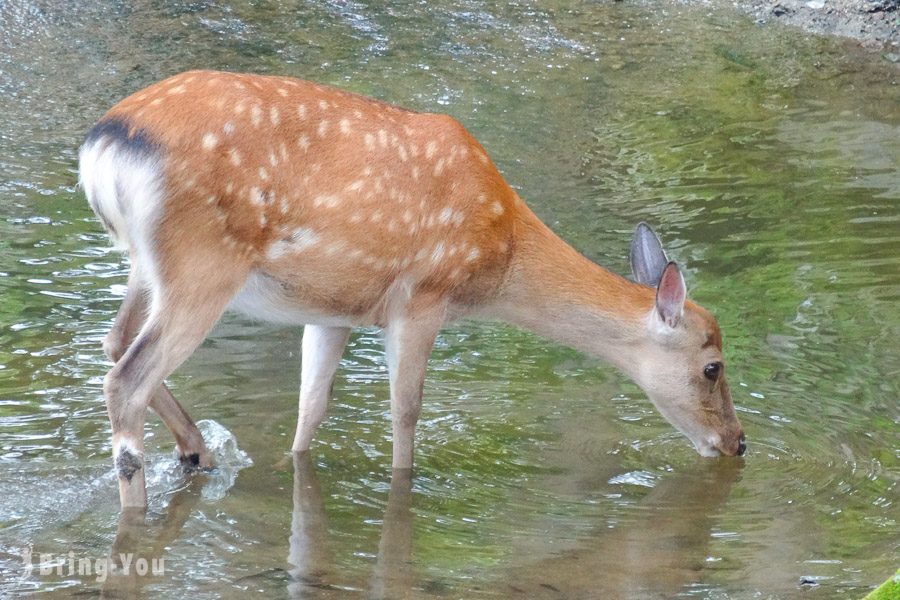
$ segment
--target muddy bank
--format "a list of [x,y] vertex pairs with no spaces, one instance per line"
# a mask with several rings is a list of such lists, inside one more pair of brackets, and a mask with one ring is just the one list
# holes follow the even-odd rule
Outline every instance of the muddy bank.
[[740,0],[734,3],[740,9],[750,14],[762,25],[776,22],[799,27],[812,33],[845,37],[857,40],[865,47],[884,51],[887,59],[895,63],[900,59],[900,0]]

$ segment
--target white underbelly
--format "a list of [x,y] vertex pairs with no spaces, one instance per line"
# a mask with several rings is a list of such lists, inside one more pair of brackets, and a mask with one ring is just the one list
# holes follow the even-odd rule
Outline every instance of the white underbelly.
[[261,321],[294,325],[311,324],[329,326],[345,326],[352,327],[373,325],[363,322],[357,317],[329,313],[310,306],[305,306],[286,293],[279,281],[253,271],[242,289],[229,303],[227,310],[240,313]]

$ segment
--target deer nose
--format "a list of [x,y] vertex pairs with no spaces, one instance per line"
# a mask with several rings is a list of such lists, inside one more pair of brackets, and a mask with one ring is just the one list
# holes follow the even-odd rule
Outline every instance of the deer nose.
[[741,434],[737,451],[737,456],[742,456],[745,454],[747,447],[744,434]]

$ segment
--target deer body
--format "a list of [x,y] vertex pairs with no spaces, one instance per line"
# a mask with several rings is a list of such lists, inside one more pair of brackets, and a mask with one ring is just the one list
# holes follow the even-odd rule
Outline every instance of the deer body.
[[588,261],[545,227],[506,183],[481,146],[458,122],[446,116],[411,112],[364,97],[294,79],[199,71],[180,74],[130,96],[112,108],[89,133],[80,153],[80,178],[91,205],[118,246],[128,251],[133,264],[126,297],[104,347],[115,364],[103,386],[113,431],[113,444],[123,506],[145,505],[142,429],[147,405],[157,411],[172,431],[185,462],[205,467],[211,462],[197,429],[162,381],[194,351],[227,307],[274,322],[304,324],[299,420],[293,450],[304,451],[325,412],[330,386],[352,326],[382,326],[390,375],[394,468],[411,467],[414,427],[419,411],[427,357],[442,324],[465,315],[504,319],[608,360],[641,383],[665,416],[688,435],[702,453],[742,453],[742,435],[722,376],[714,403],[698,408],[689,378],[681,377],[684,389],[656,390],[654,368],[681,372],[683,364],[664,366],[668,356],[692,345],[703,365],[721,362],[721,338],[712,316],[684,299],[682,278],[674,264],[659,273],[659,261],[650,261],[645,279],[660,278],[659,289],[628,281]]

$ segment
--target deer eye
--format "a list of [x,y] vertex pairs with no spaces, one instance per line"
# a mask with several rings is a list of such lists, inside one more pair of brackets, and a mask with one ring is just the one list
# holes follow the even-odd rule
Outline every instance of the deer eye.
[[706,365],[704,369],[704,376],[711,381],[716,381],[719,377],[723,368],[723,364],[720,362],[714,362]]

